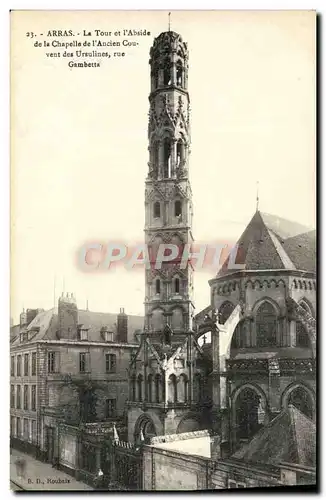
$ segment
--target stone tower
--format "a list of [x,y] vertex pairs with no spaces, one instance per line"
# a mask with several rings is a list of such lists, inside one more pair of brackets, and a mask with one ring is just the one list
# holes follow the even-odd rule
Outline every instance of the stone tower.
[[146,269],[145,321],[139,350],[130,363],[130,390],[128,420],[129,440],[147,439],[151,436],[196,430],[200,427],[200,418],[195,411],[200,391],[194,380],[194,374],[201,375],[203,363],[198,362],[197,358],[203,358],[203,352],[193,337],[192,326],[193,310],[193,267],[185,258],[186,251],[191,251],[192,238],[192,196],[188,173],[188,164],[190,149],[190,131],[188,81],[188,48],[180,35],[170,30],[161,34],[155,39],[150,52],[150,63],[151,77],[149,101],[150,105],[148,133],[149,149],[148,173],[145,189],[145,242],[147,246],[150,262]]
[[[149,169],[145,192],[145,238],[152,267],[146,271],[145,329],[151,332],[152,340],[167,344],[179,342],[191,327],[193,312],[192,292],[193,288],[193,272],[190,265],[182,266],[181,261],[185,245],[190,246],[193,240],[191,231],[192,221],[192,196],[188,173],[188,163],[190,148],[189,94],[187,90],[188,82],[188,50],[180,35],[170,31],[156,38],[150,52],[151,84],[148,136],[149,144]],[[163,247],[159,248],[161,244],[174,245],[178,252],[173,261],[159,263],[163,251]],[[165,251],[166,256],[174,250],[167,247]]]

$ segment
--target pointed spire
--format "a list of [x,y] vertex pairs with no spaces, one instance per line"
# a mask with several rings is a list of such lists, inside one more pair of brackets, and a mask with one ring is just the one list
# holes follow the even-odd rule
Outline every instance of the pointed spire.
[[257,185],[256,198],[256,212],[260,211],[259,210],[259,181],[257,181]]
[[168,15],[168,31],[170,31],[171,25],[171,12],[169,12]]

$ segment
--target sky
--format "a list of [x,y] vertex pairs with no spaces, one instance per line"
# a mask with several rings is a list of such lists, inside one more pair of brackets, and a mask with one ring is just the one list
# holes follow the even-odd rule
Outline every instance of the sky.
[[[150,87],[149,52],[154,37],[168,28],[168,13],[164,11],[148,12],[25,12],[12,14],[11,83],[11,315],[16,324],[23,308],[52,308],[62,291],[74,293],[79,307],[96,311],[117,312],[122,306],[128,314],[143,314],[144,272],[119,269],[98,273],[83,272],[76,263],[76,253],[88,241],[142,242],[144,222],[144,191],[148,157],[147,131]],[[191,105],[191,135],[190,176],[193,194],[194,214],[193,233],[196,241],[206,242],[237,240],[255,212],[257,184],[259,180],[259,209],[313,227],[315,223],[315,20],[313,12],[291,11],[181,12],[173,11],[171,17],[171,29],[181,34],[189,49],[189,89]],[[127,38],[139,42],[139,46],[126,48],[126,57],[105,59],[100,68],[69,68],[65,58],[46,58],[46,49],[36,47],[27,32],[44,33],[54,29],[118,31],[125,29],[148,30],[152,35]],[[194,281],[196,313],[210,303],[208,280],[215,274],[210,270],[196,272]]]

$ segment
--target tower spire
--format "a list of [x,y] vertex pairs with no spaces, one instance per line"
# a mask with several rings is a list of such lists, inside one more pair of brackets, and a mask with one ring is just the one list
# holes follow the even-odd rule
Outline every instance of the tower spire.
[[171,12],[169,12],[168,15],[168,31],[170,31],[171,25]]
[[259,181],[257,181],[256,185],[257,183],[256,198],[256,212],[260,211],[259,210]]

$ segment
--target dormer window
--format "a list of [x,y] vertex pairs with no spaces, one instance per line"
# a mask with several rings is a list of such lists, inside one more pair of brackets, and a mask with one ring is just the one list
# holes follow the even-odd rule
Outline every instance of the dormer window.
[[113,342],[113,332],[107,331],[104,332],[105,341],[108,342]]
[[[85,326],[81,324],[79,325],[78,326],[78,339],[82,341],[88,340],[88,329],[84,327]],[[68,330],[69,332],[69,327]]]
[[84,329],[83,328],[80,332],[80,340],[88,340],[88,330]]

